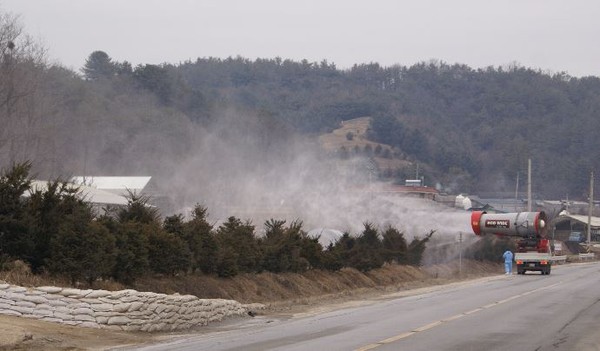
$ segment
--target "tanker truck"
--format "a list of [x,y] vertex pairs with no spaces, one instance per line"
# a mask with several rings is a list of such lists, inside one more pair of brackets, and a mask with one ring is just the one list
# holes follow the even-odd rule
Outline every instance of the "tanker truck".
[[493,234],[498,236],[513,237],[519,238],[517,242],[517,249],[514,257],[516,264],[518,274],[525,274],[526,271],[539,271],[543,275],[549,275],[551,271],[552,255],[549,242],[546,236],[546,226],[547,218],[545,212],[494,213],[490,214],[484,211],[473,211],[471,217],[471,223],[474,233],[479,236],[489,234]]

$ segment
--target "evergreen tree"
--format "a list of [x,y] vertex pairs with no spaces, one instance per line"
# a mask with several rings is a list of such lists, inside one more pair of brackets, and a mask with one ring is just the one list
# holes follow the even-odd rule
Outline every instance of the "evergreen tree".
[[139,222],[128,221],[119,224],[115,233],[117,254],[112,276],[118,281],[127,284],[131,284],[138,278],[147,272],[149,267],[148,248],[148,238],[152,232],[158,229],[156,225],[139,223]]
[[87,204],[81,202],[74,211],[64,217],[57,234],[51,238],[50,246],[51,256],[48,262],[48,268],[51,273],[69,277],[72,285],[79,281],[85,281],[90,287],[99,278],[109,278],[113,271],[116,260],[115,236],[107,230],[104,226],[90,219],[88,212]]
[[149,204],[150,200],[149,196],[128,191],[127,199],[128,203],[127,206],[119,210],[117,215],[119,222],[124,223],[131,221],[143,224],[154,224],[158,225],[160,222],[160,214],[158,209]]
[[330,250],[332,256],[336,259],[334,262],[338,260],[342,263],[343,266],[347,266],[353,251],[356,245],[356,239],[349,234],[348,232],[344,232],[340,238],[338,239]]
[[282,251],[285,240],[285,220],[277,220],[271,219],[265,222],[265,237],[261,239],[260,243],[263,254],[262,268],[271,272],[281,272],[286,271],[289,267],[289,257],[285,254],[282,255]]
[[175,83],[168,70],[164,67],[156,65],[146,64],[148,65],[140,65],[136,67],[133,73],[133,77],[139,86],[155,94],[159,99],[161,103],[168,105],[172,104],[175,93]]
[[384,255],[385,261],[394,261],[399,264],[406,264],[408,260],[407,254],[408,246],[403,234],[395,228],[388,226],[383,233],[383,238],[382,243],[384,251]]
[[213,226],[209,224],[206,217],[208,216],[207,208],[197,204],[193,211],[191,221],[184,224],[183,233],[183,237],[187,244],[191,252],[193,270],[199,270],[206,274],[211,274],[216,272],[218,245],[213,232]]
[[381,239],[379,237],[379,233],[372,223],[368,222],[364,224],[364,231],[356,238],[356,244],[351,251],[348,264],[352,267],[364,272],[368,271],[372,269],[381,267],[384,263],[384,259]]
[[243,223],[240,219],[233,217],[229,217],[228,220],[219,227],[216,233],[216,237],[219,245],[219,250],[224,250],[223,258],[227,260],[227,264],[231,264],[235,265],[234,271],[249,272],[254,272],[259,270],[259,264],[261,260],[261,253],[254,232],[254,226],[249,222]]
[[156,228],[148,234],[148,253],[149,267],[153,272],[157,273],[173,275],[187,272],[191,267],[191,252],[186,243],[181,237],[166,231],[160,228]]
[[0,176],[0,262],[9,258],[29,260],[33,252],[34,243],[29,230],[26,209],[21,197],[30,187],[32,182],[29,174],[31,167],[30,161],[25,163],[15,164]]
[[340,250],[336,250],[334,243],[330,243],[326,249],[323,253],[322,266],[325,270],[335,271],[339,270],[344,267],[344,263],[341,258]]
[[272,272],[303,272],[313,267],[320,267],[322,263],[322,247],[318,243],[318,239],[314,239],[308,238],[306,234],[302,229],[302,222],[298,221],[291,222],[289,226],[285,227],[286,220],[277,220],[271,219],[265,223],[265,228],[266,232],[265,236],[261,241],[261,245],[263,252],[263,265],[264,269]]
[[430,239],[435,232],[436,231],[432,230],[422,239],[415,236],[408,246],[407,255],[407,264],[415,266],[420,266],[423,254],[426,248],[426,244]]
[[106,52],[102,51],[95,51],[90,54],[86,60],[85,64],[81,70],[87,80],[97,80],[102,78],[109,79],[117,73],[118,65],[112,62],[112,60]]
[[48,262],[48,260],[51,256],[51,248],[50,244],[53,238],[59,231],[65,215],[72,211],[68,203],[74,200],[78,189],[74,188],[64,181],[56,180],[46,183],[45,189],[40,188],[32,189],[31,194],[27,202],[27,207],[29,226],[34,244],[32,255],[28,260],[34,272],[39,272]]
[[185,238],[185,227],[184,218],[182,214],[174,214],[166,217],[163,223],[163,227],[166,232],[170,233],[182,238]]

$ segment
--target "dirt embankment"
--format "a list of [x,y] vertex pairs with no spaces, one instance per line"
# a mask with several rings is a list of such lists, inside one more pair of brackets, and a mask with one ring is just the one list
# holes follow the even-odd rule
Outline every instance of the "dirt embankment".
[[[240,275],[230,279],[221,279],[212,277],[189,276],[172,279],[148,278],[140,280],[133,288],[137,290],[170,293],[191,294],[203,298],[219,298],[232,299],[245,303],[262,303],[267,305],[267,310],[258,312],[265,314],[299,314],[310,310],[315,311],[345,302],[357,301],[376,298],[377,296],[486,276],[502,273],[502,269],[499,265],[472,261],[468,262],[463,261],[461,276],[457,262],[421,268],[407,266],[387,265],[379,269],[364,273],[351,269],[344,269],[338,272],[312,271],[301,274],[288,273],[284,274],[267,273]],[[0,350],[101,350],[126,345],[145,343],[174,336],[170,334],[128,333],[85,328],[80,328],[16,317],[0,316]],[[14,284],[27,285],[15,275],[0,274],[0,279]],[[36,285],[54,285],[53,282],[45,282],[36,276],[35,281]],[[119,285],[116,289],[124,288]]]

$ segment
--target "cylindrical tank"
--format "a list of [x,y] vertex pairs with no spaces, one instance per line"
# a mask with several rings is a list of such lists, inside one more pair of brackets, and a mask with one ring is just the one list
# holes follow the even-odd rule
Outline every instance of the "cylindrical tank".
[[473,211],[471,218],[472,229],[476,235],[492,234],[506,236],[516,236],[526,238],[537,238],[545,236],[545,227],[547,219],[545,212],[541,211],[537,212],[499,213],[489,214],[483,211]]

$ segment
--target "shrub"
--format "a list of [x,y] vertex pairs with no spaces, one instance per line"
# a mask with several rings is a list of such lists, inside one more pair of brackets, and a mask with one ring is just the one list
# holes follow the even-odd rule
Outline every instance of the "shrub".
[[215,238],[212,225],[209,224],[206,218],[208,214],[207,209],[201,205],[196,205],[192,213],[193,219],[183,225],[183,239],[186,241],[191,254],[191,260],[192,270],[199,270],[206,274],[216,273],[217,267],[216,267],[218,248],[218,244]]
[[381,267],[384,262],[383,251],[383,247],[377,230],[372,223],[364,223],[364,231],[356,238],[356,244],[351,251],[350,258],[348,264],[352,267],[364,272],[372,269]]
[[395,228],[388,226],[385,230],[383,234],[382,247],[383,245],[383,255],[386,262],[395,262],[399,264],[404,264],[408,263],[407,254],[408,246],[403,233],[399,231]]
[[130,284],[148,271],[149,262],[148,257],[148,237],[151,232],[157,230],[156,226],[131,221],[120,224],[115,234],[117,251],[116,262],[113,272],[113,276],[116,280],[125,284]]
[[191,267],[191,253],[185,241],[180,237],[156,227],[156,230],[149,233],[148,240],[148,253],[149,267],[153,272],[157,273],[173,275],[187,272]]
[[239,219],[235,217],[229,217],[227,222],[223,223],[217,230],[216,235],[217,242],[220,250],[228,261],[233,260],[232,264],[236,265],[236,269],[242,272],[254,272],[259,271],[260,262],[262,258],[260,249],[256,238],[254,234],[254,226],[249,222],[244,223]]

